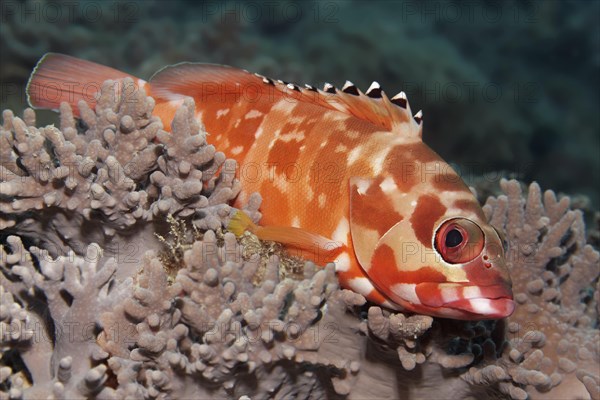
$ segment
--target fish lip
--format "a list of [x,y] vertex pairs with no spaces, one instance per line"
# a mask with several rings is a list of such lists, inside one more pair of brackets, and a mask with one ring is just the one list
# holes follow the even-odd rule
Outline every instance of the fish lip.
[[497,284],[485,286],[474,285],[467,283],[463,284],[459,283],[443,283],[438,286],[442,291],[447,290],[459,296],[454,300],[446,302],[440,307],[452,309],[466,313],[469,319],[500,319],[510,316],[514,311],[516,304],[514,303],[511,287],[505,284]]
[[470,283],[450,282],[439,283],[429,282],[425,282],[418,285],[428,285],[435,284],[437,289],[446,294],[447,298],[467,299],[482,298],[490,299],[505,298],[513,298],[511,286],[503,283],[483,286]]
[[485,298],[474,298],[466,300],[461,300],[454,302],[445,304],[444,307],[459,310],[477,316],[486,317],[477,319],[499,319],[508,317],[514,312],[516,305],[515,301],[511,298],[505,297],[491,299]]
[[492,300],[495,299],[507,298],[513,300],[513,295],[511,287],[505,284],[497,284],[484,286],[476,285],[463,285],[462,288],[463,298],[468,299],[475,299],[479,298]]
[[513,297],[511,288],[503,284],[495,284],[497,285],[481,286],[466,285],[462,288],[475,287],[479,289],[480,295],[476,295],[478,290],[466,291],[466,295],[462,299],[444,304],[445,307],[463,311],[473,315],[474,319],[500,319],[508,317],[514,312],[516,305]]

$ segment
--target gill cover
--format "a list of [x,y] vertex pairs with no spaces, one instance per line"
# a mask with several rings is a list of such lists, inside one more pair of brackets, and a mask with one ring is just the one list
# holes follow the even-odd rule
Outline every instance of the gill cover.
[[349,213],[350,219],[349,223],[351,236],[355,254],[361,266],[370,278],[369,270],[374,252],[380,239],[395,225],[403,220],[403,216],[394,210],[392,202],[382,191],[381,183],[385,180],[361,177],[351,177],[349,181],[350,191],[350,208]]

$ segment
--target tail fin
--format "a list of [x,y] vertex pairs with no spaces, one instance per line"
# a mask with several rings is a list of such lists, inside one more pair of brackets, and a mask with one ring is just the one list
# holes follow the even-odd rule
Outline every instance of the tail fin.
[[94,109],[96,102],[96,95],[100,90],[102,83],[106,80],[117,80],[129,77],[133,79],[138,85],[143,86],[146,82],[118,70],[92,62],[57,53],[47,53],[39,61],[29,79],[26,90],[30,106],[37,108],[45,108],[58,110],[61,102],[68,102],[73,109],[74,114],[78,116],[78,109],[77,105],[80,100],[84,100]]

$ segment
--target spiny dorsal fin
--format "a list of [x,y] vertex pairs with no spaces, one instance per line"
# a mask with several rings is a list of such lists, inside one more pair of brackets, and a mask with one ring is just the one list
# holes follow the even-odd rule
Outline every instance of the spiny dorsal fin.
[[[298,101],[308,102],[325,108],[339,111],[370,122],[388,130],[402,132],[403,136],[420,138],[422,114],[417,113],[413,119],[405,94],[401,92],[390,100],[375,81],[365,95],[349,81],[340,91],[330,84],[325,84],[323,91],[309,85],[301,87],[292,83],[275,80],[232,67],[214,64],[182,63],[166,67],[157,72],[150,80],[151,85],[126,73],[88,61],[61,54],[47,53],[38,63],[28,82],[27,92],[29,102],[33,107],[57,109],[62,101],[69,102],[76,114],[78,100],[85,100],[93,108],[96,92],[90,88],[99,88],[103,81],[110,79],[116,80],[128,77],[133,79],[135,84],[145,88],[149,95],[164,101],[161,105],[158,101],[154,113],[170,116],[183,99],[189,95],[201,103],[207,101],[227,103],[245,101],[277,101],[284,97]],[[52,97],[45,95],[49,88],[58,88]]]
[[303,87],[292,83],[272,79],[243,70],[223,65],[195,63],[182,63],[166,67],[156,73],[149,81],[151,87],[150,92],[152,96],[170,101],[183,99],[186,95],[195,98],[201,103],[205,101],[235,102],[240,101],[276,101],[284,98],[311,103],[325,108],[342,112],[370,122],[390,131],[397,131],[408,137],[421,138],[421,120],[413,118],[406,97],[403,93],[392,98],[400,101],[390,100],[376,82],[369,89],[366,94],[360,91],[356,86],[349,82],[340,90],[327,83],[322,90],[309,85]]

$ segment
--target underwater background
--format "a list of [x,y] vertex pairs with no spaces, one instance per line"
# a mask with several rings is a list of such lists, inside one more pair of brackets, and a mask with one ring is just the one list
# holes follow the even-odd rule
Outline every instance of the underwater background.
[[[336,399],[600,399],[600,195],[597,183],[600,177],[600,1],[264,1],[159,1],[1,0],[0,5],[0,107],[3,111],[0,135],[0,400],[37,398]],[[284,81],[341,87],[348,78],[364,91],[376,79],[390,97],[402,90],[407,93],[413,113],[424,110],[424,140],[476,188],[486,217],[506,240],[506,258],[516,307],[513,315],[499,320],[463,321],[387,310],[340,286],[333,263],[323,268],[288,257],[282,249],[251,234],[240,238],[221,229],[230,225],[231,201],[243,190],[234,163],[210,144],[211,134],[197,124],[194,102],[186,100],[178,109],[169,133],[152,112],[155,102],[142,91],[113,93],[104,89],[93,111],[81,105],[79,121],[67,105],[59,113],[26,109],[25,84],[37,61],[47,52],[64,53],[105,64],[146,79],[164,66],[185,61],[229,64]],[[257,193],[242,210],[259,222],[261,198]]]
[[[26,105],[24,86],[34,65],[45,52],[61,52],[108,65],[146,79],[163,66],[184,61],[229,64],[281,80],[322,86],[326,81],[341,87],[347,78],[364,91],[376,79],[390,97],[402,90],[406,92],[414,112],[423,109],[425,141],[445,159],[455,164],[467,182],[484,181],[496,186],[500,177],[515,177],[525,182],[538,181],[543,187],[576,196],[576,205],[597,211],[599,204],[600,152],[600,1],[377,1],[227,2],[209,1],[2,1],[0,36],[0,109],[22,110]],[[57,121],[55,113],[38,113],[40,124]]]

